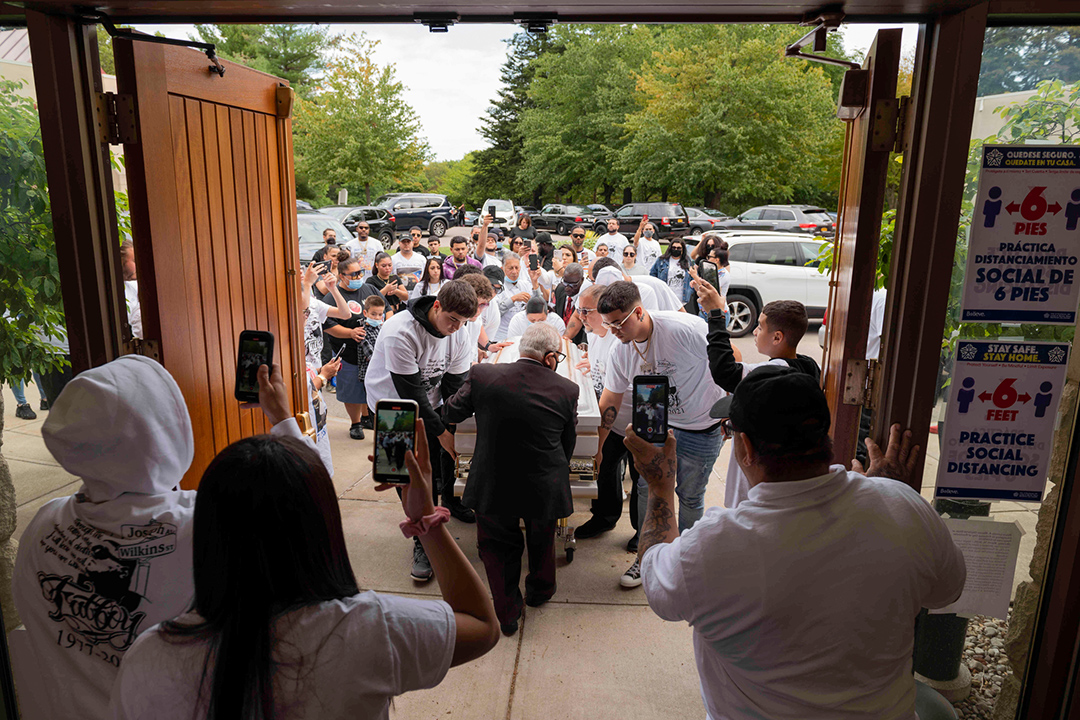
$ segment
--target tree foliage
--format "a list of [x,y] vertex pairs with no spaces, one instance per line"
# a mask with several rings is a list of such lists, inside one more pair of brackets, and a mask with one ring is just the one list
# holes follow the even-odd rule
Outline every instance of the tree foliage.
[[430,154],[417,114],[403,99],[404,86],[396,77],[394,65],[379,67],[370,59],[378,41],[369,40],[362,33],[343,39],[341,50],[327,60],[325,71],[312,87],[309,99],[298,98],[294,106],[294,145],[298,178],[302,175],[313,190],[324,197],[340,188],[364,192],[366,199],[381,186],[395,186],[410,182],[419,173]]
[[63,360],[41,337],[41,333],[66,338],[58,265],[56,255],[40,128],[36,109],[32,101],[16,93],[21,83],[0,80],[0,300],[7,316],[0,323],[0,382],[18,378],[27,380],[32,370],[44,371],[61,366]]
[[1080,27],[1019,26],[990,28],[986,31],[978,89],[978,96],[1033,90],[1041,81],[1058,80],[1068,84],[1080,81]]

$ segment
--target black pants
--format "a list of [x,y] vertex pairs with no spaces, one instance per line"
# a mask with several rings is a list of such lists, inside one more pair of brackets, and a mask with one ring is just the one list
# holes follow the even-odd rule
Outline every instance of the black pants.
[[70,361],[70,356],[67,356],[68,364],[61,370],[51,370],[40,373],[42,387],[38,389],[42,391],[51,408],[54,404],[61,393],[73,376],[73,371]]
[[530,602],[543,601],[551,598],[556,590],[555,540],[557,519],[526,519],[524,538],[519,525],[519,517],[487,515],[477,513],[477,543],[480,557],[485,568],[497,616],[501,624],[507,624],[517,619],[521,614],[523,602],[520,586],[521,565],[523,552],[528,551],[528,573],[525,580],[526,596]]
[[[613,526],[618,523],[622,510],[623,478],[620,471],[624,457],[628,463],[635,496],[638,474],[629,453],[624,444],[624,436],[610,431],[602,448],[602,458],[597,480],[598,496],[591,504],[591,511],[594,518],[599,518],[607,524]],[[631,524],[637,529],[636,503],[631,501]]]
[[[440,496],[443,500],[443,506],[447,505],[454,497],[455,463],[449,453],[445,451],[439,441],[438,435],[429,430],[426,430],[432,474],[433,501],[438,506]],[[445,426],[453,433],[455,431],[449,426]]]

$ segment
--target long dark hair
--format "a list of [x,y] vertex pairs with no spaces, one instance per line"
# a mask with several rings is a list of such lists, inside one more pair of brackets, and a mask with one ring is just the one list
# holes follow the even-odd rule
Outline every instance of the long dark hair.
[[[359,590],[349,561],[334,486],[318,454],[300,440],[262,435],[235,442],[216,456],[203,475],[196,501],[193,525],[194,610],[203,620],[193,624],[173,620],[163,623],[161,631],[166,640],[175,644],[202,640],[209,644],[204,661],[199,693],[200,705],[208,690],[208,720],[268,720],[274,717],[274,621],[281,615],[306,606],[359,594]],[[206,682],[212,657],[212,677]]]
[[657,262],[660,260],[667,260],[672,258],[671,251],[672,245],[677,243],[681,245],[683,250],[682,254],[678,259],[678,264],[685,270],[689,270],[689,264],[687,246],[684,240],[681,238],[676,237],[671,239],[665,252]]
[[422,285],[421,294],[426,295],[429,289],[429,286],[432,281],[430,271],[432,264],[438,266],[439,276],[439,282],[443,282],[441,255],[437,258],[433,256],[426,261],[421,280]]

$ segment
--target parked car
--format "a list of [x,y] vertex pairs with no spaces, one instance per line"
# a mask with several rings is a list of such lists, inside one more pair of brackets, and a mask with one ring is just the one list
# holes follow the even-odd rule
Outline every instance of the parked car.
[[533,226],[539,229],[552,230],[559,235],[568,235],[571,228],[575,225],[582,225],[588,228],[592,227],[596,221],[596,217],[588,213],[583,206],[575,205],[548,204],[543,207],[540,212],[532,217]]
[[704,232],[714,229],[720,220],[711,216],[702,209],[691,207],[685,207],[687,213],[690,225],[690,231],[691,235],[699,235]]
[[805,305],[808,318],[815,319],[824,317],[828,302],[829,288],[829,277],[818,270],[818,255],[822,246],[826,241],[814,238],[793,238],[789,233],[777,232],[768,233],[759,232],[751,234],[726,233],[721,234],[729,244],[729,256],[731,280],[727,296],[728,309],[731,314],[731,333],[734,338],[748,335],[756,326],[761,307],[775,300],[797,300]]
[[316,251],[324,246],[323,233],[327,228],[335,230],[338,239],[338,243],[343,244],[353,236],[338,219],[330,215],[315,211],[297,212],[297,219],[299,243],[299,255],[301,262],[305,264],[309,262]]
[[696,208],[696,209],[700,210],[711,217],[718,219],[726,219],[730,217],[726,214],[716,209],[706,207]]
[[730,230],[741,229],[780,231],[787,231],[815,235],[832,236],[835,232],[835,223],[826,210],[817,206],[803,205],[768,205],[749,209],[735,218],[720,221],[716,227]]
[[451,212],[452,207],[446,195],[425,193],[392,193],[379,197],[375,206],[385,209],[393,218],[393,230],[407,230],[413,226],[418,226],[437,237],[442,237],[453,223]]
[[394,225],[395,218],[385,208],[373,206],[331,206],[322,208],[318,212],[334,216],[355,236],[356,232],[356,227],[361,220],[366,221],[370,229],[369,236],[377,238],[388,250],[393,247],[395,238]]
[[614,212],[609,208],[602,204],[589,204],[585,206],[586,212],[599,219],[606,219],[613,216]]
[[[500,227],[508,231],[516,225],[517,219],[517,212],[514,205],[510,200],[502,199],[487,199],[481,206],[479,210],[481,218],[488,213],[489,208],[494,207],[495,211],[492,225]],[[479,223],[479,217],[476,222]]]
[[519,218],[522,213],[531,216],[529,217],[536,215],[539,211],[535,208],[531,206],[515,206],[515,211]]
[[463,223],[465,226],[469,226],[477,224],[480,215],[479,211],[475,211],[465,210],[464,215]]
[[[665,202],[644,202],[623,205],[613,214],[619,223],[619,232],[628,237],[632,236],[637,230],[644,215],[647,215],[655,227],[657,238],[681,237],[689,233],[689,220],[686,212],[681,204]],[[597,218],[594,230],[599,234],[607,233],[607,220]]]
[[297,199],[296,202],[296,208],[298,212],[303,211],[314,211],[313,206],[308,202],[303,200]]

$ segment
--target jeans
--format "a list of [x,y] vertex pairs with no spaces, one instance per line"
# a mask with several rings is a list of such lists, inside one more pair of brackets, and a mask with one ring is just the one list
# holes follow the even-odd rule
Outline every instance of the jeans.
[[[720,428],[716,427],[711,432],[703,433],[691,432],[675,429],[677,465],[676,478],[676,491],[679,501],[678,523],[680,534],[691,527],[702,516],[704,511],[704,495],[709,478],[724,441]],[[638,490],[638,517],[641,524],[645,522],[648,497],[648,486],[644,477],[640,477],[637,484]]]
[[[24,390],[25,386],[23,380],[11,380],[9,383],[18,406],[19,405],[27,404]],[[43,389],[42,379],[38,371],[33,371],[33,379],[38,388],[39,392],[44,399],[45,393]]]

